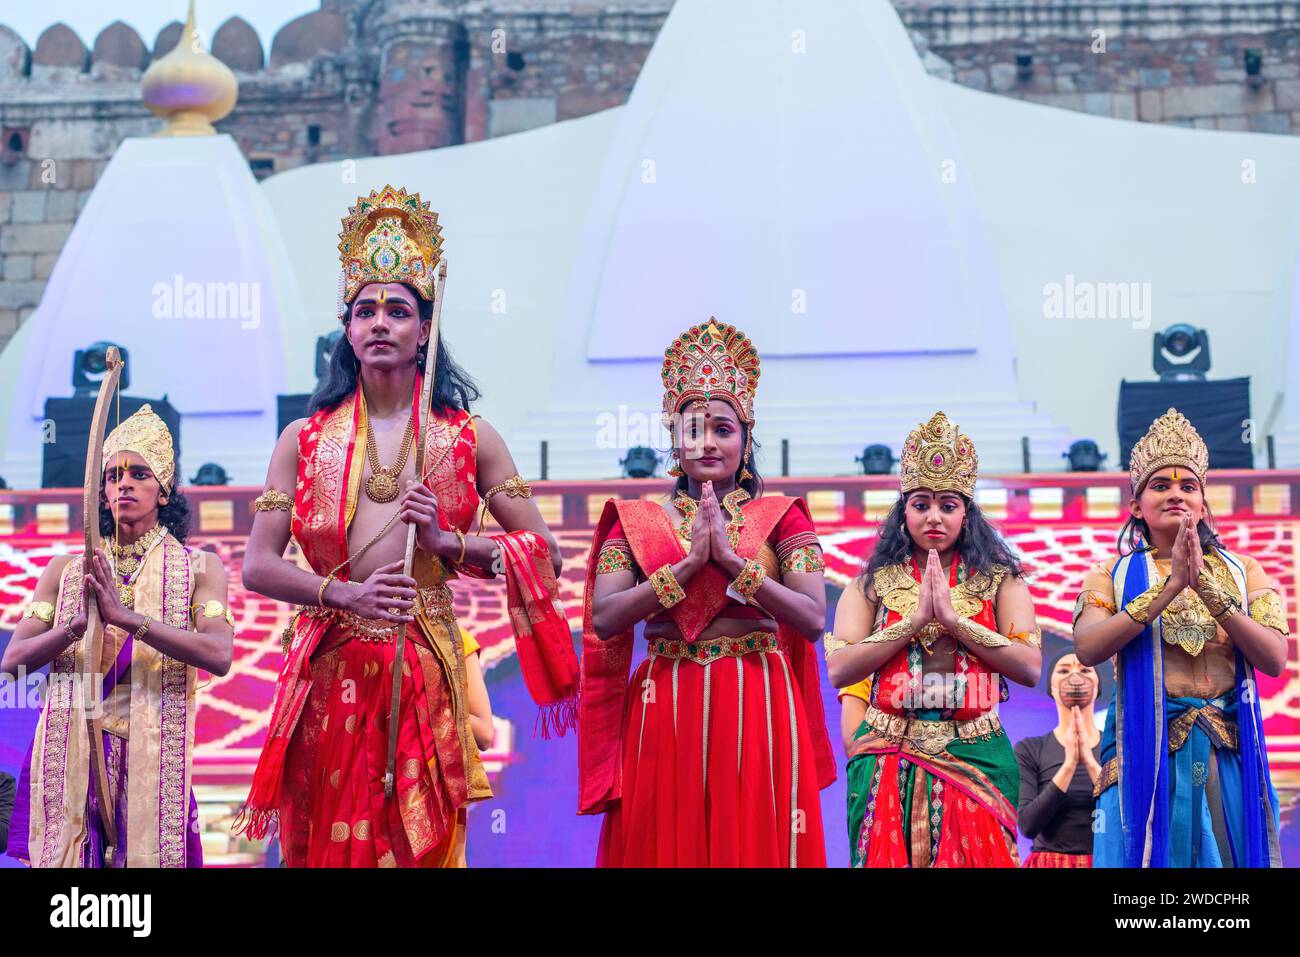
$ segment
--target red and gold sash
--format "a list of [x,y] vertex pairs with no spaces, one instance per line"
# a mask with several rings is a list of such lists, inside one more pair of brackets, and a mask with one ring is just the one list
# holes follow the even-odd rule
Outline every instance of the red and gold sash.
[[[582,690],[579,708],[579,813],[602,813],[621,797],[622,723],[632,656],[632,630],[602,641],[592,628],[592,600],[598,556],[611,528],[619,521],[638,564],[646,574],[679,561],[686,555],[662,506],[646,500],[609,500],[598,524],[588,562],[584,603],[582,674]],[[777,638],[798,679],[814,747],[819,786],[826,787],[835,779],[836,768],[826,727],[816,657],[806,639],[782,625]],[[685,597],[670,612],[679,631],[688,640],[697,637],[728,603],[729,578],[717,564],[709,563],[684,585]],[[766,496],[745,502],[736,554],[753,559],[791,507],[799,509],[812,522],[803,499],[781,496]]]

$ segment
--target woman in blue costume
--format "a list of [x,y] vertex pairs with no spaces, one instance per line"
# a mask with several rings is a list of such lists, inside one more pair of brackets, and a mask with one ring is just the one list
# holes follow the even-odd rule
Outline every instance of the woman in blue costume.
[[1254,670],[1276,677],[1285,667],[1288,631],[1283,602],[1257,560],[1228,551],[1215,535],[1205,500],[1207,447],[1187,419],[1171,407],[1133,448],[1130,460],[1131,514],[1119,536],[1118,554],[1090,570],[1075,608],[1074,640],[1079,661],[1094,666],[1116,655],[1116,686],[1101,743],[1102,772],[1095,785],[1098,802],[1094,827],[1094,867],[1280,867],[1277,799],[1269,773]]

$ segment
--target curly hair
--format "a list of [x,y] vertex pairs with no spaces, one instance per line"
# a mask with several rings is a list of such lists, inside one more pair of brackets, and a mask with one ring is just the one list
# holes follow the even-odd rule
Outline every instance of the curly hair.
[[[169,495],[168,502],[158,509],[158,520],[180,543],[184,544],[190,531],[191,517],[190,503],[184,494],[175,488]],[[112,535],[116,529],[114,517],[101,490],[99,525],[101,536],[107,537]]]
[[[995,564],[1009,567],[1014,577],[1023,577],[1024,573],[1020,560],[974,502],[965,495],[959,495],[966,508],[966,523],[955,544],[956,552],[972,571],[991,574]],[[913,554],[914,544],[907,530],[904,512],[909,493],[900,495],[880,524],[874,549],[864,566],[862,586],[865,592],[875,572],[883,567],[906,562]]]

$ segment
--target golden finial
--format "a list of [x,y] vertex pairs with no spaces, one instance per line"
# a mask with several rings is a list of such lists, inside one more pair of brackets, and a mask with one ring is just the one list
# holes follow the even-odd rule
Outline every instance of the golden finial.
[[168,54],[154,61],[146,71],[142,80],[143,99],[150,112],[167,119],[167,125],[157,136],[215,135],[213,124],[228,115],[237,101],[238,85],[234,73],[223,63],[204,50],[201,35],[195,26],[195,0],[190,0],[187,19],[176,47]]

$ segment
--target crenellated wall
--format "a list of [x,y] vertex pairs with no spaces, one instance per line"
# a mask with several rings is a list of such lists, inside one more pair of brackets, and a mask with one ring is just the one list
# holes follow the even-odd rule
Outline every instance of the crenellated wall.
[[[321,0],[321,8],[287,23],[267,43],[238,16],[205,34],[206,45],[239,77],[239,102],[217,129],[234,137],[258,177],[313,163],[406,152],[476,141],[589,114],[625,103],[674,0]],[[973,88],[1058,107],[1125,119],[1207,128],[1290,134],[1300,129],[1300,2],[1241,0],[1226,3],[1108,0],[892,0],[931,73]],[[148,63],[176,46],[182,25],[173,21],[149,43],[128,26],[115,21],[88,44],[62,23],[50,26],[32,47],[0,25],[0,348],[35,306],[72,223],[103,168],[124,137],[150,134],[162,126],[141,103],[139,82]]]
[[[550,0],[322,0],[321,9],[290,21],[275,34],[265,55],[263,40],[238,16],[202,35],[207,48],[237,74],[240,96],[232,114],[217,124],[218,131],[234,137],[258,177],[307,164],[420,150],[484,139],[584,115],[625,102],[673,0],[603,0],[598,6]],[[183,25],[173,21],[148,45],[131,27],[118,21],[103,29],[89,46],[63,23],[46,29],[31,49],[16,33],[0,25],[0,348],[37,305],[53,263],[100,173],[124,137],[152,134],[163,125],[141,103],[140,80],[149,63],[177,45]]]

